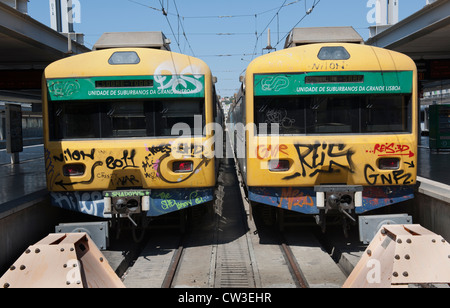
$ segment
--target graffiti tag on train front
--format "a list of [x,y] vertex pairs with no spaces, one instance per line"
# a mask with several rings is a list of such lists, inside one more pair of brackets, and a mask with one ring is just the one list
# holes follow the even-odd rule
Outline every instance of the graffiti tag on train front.
[[383,184],[384,185],[389,184],[393,184],[400,185],[398,184],[408,185],[413,184],[412,174],[404,171],[406,170],[396,170],[386,173],[377,172],[370,164],[366,164],[364,169],[364,173],[365,179],[368,184],[372,186],[379,184]]
[[355,152],[344,144],[337,144],[317,143],[315,144],[298,144],[294,145],[296,149],[302,168],[301,173],[297,174],[304,177],[308,176],[313,177],[319,173],[331,173],[340,172],[341,169],[354,173],[354,169],[355,167],[352,158]]
[[411,150],[409,145],[400,144],[392,143],[386,143],[382,144],[375,144],[373,149],[366,151],[367,153],[371,153],[375,154],[379,156],[400,155],[403,156],[414,157],[415,155]]

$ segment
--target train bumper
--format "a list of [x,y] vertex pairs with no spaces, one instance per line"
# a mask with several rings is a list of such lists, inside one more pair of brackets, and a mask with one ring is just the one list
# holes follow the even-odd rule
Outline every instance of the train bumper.
[[[320,210],[325,209],[327,196],[330,192],[318,188],[310,187],[249,187],[249,199],[252,201],[296,212],[307,214],[319,214]],[[373,210],[405,201],[414,198],[415,185],[409,186],[375,186],[371,187],[353,186],[347,186],[340,187],[335,193],[339,196],[351,195],[353,201],[353,207],[356,214],[361,214]]]
[[[105,192],[99,191],[58,192],[50,192],[51,201],[54,206],[102,218],[111,218],[111,213],[120,214],[120,209],[113,206],[113,198],[116,201],[121,198],[126,201],[123,204],[129,214],[145,212],[147,216],[152,217],[160,216],[208,202],[213,200],[213,188],[188,188],[184,189],[165,189],[121,191],[122,190]],[[132,207],[137,204],[134,202],[129,203],[130,200],[135,200],[139,206]]]

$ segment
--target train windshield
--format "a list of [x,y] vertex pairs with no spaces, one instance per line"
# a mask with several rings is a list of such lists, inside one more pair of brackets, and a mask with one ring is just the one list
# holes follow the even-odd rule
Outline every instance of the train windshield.
[[310,96],[255,96],[255,123],[259,134],[275,134],[278,132],[270,131],[272,123],[279,124],[279,134],[283,135],[346,134],[397,133],[410,133],[412,129],[412,106],[411,95],[391,94],[387,95],[366,95],[360,96],[356,95]]
[[196,132],[195,127],[199,126],[203,129],[205,116],[203,99],[162,99],[160,100],[90,101],[85,100],[79,101],[66,101],[50,102],[49,111],[50,139],[54,140],[99,138],[97,139],[136,137],[162,137],[179,136],[179,131],[171,129],[177,124],[188,125],[192,133]]

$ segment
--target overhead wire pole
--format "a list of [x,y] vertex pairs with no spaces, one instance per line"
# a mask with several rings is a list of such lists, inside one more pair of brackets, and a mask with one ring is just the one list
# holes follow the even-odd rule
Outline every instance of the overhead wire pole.
[[[255,54],[257,49],[257,46],[259,39],[265,31],[269,26],[274,19],[275,19],[277,15],[285,5],[287,1],[288,0],[284,0],[283,4],[280,6],[276,14],[272,18],[264,29],[260,34],[256,36],[256,40],[253,52],[253,54]],[[253,56],[252,59],[253,61]]]

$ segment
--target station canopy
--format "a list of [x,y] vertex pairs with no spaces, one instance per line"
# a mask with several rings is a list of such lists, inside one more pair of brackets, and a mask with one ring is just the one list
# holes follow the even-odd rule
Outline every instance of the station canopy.
[[43,71],[46,66],[55,61],[71,55],[90,51],[90,49],[73,41],[69,42],[67,36],[52,29],[7,4],[0,1],[0,101],[8,101],[28,103],[40,103],[40,96],[41,80]]
[[406,54],[415,60],[418,67],[419,77],[422,81],[429,81],[450,79],[450,0],[438,0],[430,4],[426,5],[423,9],[408,17],[366,41],[366,44],[385,48],[397,51]]

